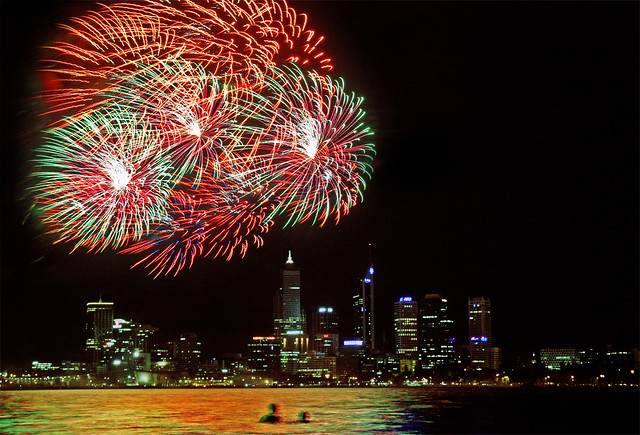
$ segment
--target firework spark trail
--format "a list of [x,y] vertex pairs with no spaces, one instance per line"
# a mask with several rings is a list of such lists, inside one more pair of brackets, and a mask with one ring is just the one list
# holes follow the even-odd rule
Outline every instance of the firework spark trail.
[[235,255],[243,257],[250,245],[262,246],[263,242],[262,236],[267,233],[273,222],[268,216],[275,206],[277,200],[266,186],[268,182],[262,176],[263,172],[240,167],[236,164],[225,168],[221,179],[216,179],[206,173],[197,190],[193,190],[192,183],[186,181],[182,190],[172,192],[171,207],[164,220],[158,222],[152,237],[135,243],[121,252],[127,254],[141,254],[145,256],[133,266],[144,265],[154,277],[172,272],[175,276],[183,267],[191,267],[197,256],[230,259]]
[[165,213],[166,200],[172,187],[172,170],[169,159],[161,151],[161,138],[156,130],[141,127],[136,120],[118,118],[114,121],[96,113],[92,116],[70,124],[66,129],[51,129],[37,155],[37,182],[33,189],[36,202],[43,211],[43,219],[59,236],[59,241],[74,241],[75,248],[84,247],[91,251],[101,251],[109,247],[118,248],[147,234],[150,223]]
[[136,263],[133,267],[143,264],[149,269],[149,274],[155,277],[173,272],[177,274],[183,267],[192,267],[194,259],[203,254],[203,245],[204,233],[207,227],[207,210],[201,208],[201,201],[182,191],[171,191],[170,206],[166,215],[156,222],[151,237],[134,243],[120,252],[131,254],[145,254],[143,258]]
[[276,69],[274,76],[266,79],[267,96],[256,101],[265,111],[260,119],[264,124],[263,155],[270,159],[276,173],[281,174],[278,196],[284,198],[273,213],[289,216],[285,226],[308,220],[324,225],[331,214],[337,222],[360,199],[372,170],[370,163],[374,155],[373,145],[367,141],[372,132],[360,122],[365,113],[360,109],[362,99],[346,93],[342,81],[335,81],[313,72],[306,74],[295,66]]
[[177,181],[196,170],[193,180],[194,188],[198,185],[205,171],[211,171],[214,176],[219,175],[219,159],[233,159],[236,151],[242,147],[241,139],[249,136],[243,130],[251,114],[246,111],[247,99],[250,95],[242,88],[235,87],[212,75],[199,66],[178,58],[165,62],[152,62],[140,65],[139,70],[113,86],[108,94],[108,99],[117,104],[127,106],[128,111],[145,120],[153,127],[161,130],[166,139],[165,146],[174,164]]
[[320,50],[315,51],[324,38],[316,37],[313,31],[305,29],[306,17],[298,14],[283,2],[273,0],[264,2],[219,0],[201,4],[190,1],[181,2],[178,7],[162,2],[149,0],[141,5],[118,3],[107,5],[72,20],[72,25],[61,25],[67,36],[49,47],[52,53],[43,71],[56,74],[63,86],[59,89],[48,90],[42,95],[51,106],[49,113],[74,111],[95,103],[96,97],[109,87],[111,77],[134,71],[141,60],[153,59],[163,60],[177,56],[199,64],[217,76],[227,76],[240,87],[259,88],[266,73],[276,65],[274,57],[278,55],[288,61],[328,70],[332,69],[331,60]]
[[124,2],[102,5],[63,26],[61,39],[51,44],[42,71],[54,85],[41,93],[51,122],[43,143],[36,151],[33,196],[50,231],[60,240],[94,252],[112,248],[142,257],[134,266],[142,265],[155,277],[191,267],[198,257],[229,258],[245,255],[250,246],[261,247],[265,233],[283,216],[286,226],[306,221],[323,226],[332,216],[336,223],[359,202],[372,170],[370,162],[376,152],[368,139],[372,132],[363,123],[362,99],[344,91],[344,83],[322,75],[334,67],[321,47],[324,38],[307,27],[307,15],[297,13],[283,0],[212,0],[176,2],[145,0],[138,5]]

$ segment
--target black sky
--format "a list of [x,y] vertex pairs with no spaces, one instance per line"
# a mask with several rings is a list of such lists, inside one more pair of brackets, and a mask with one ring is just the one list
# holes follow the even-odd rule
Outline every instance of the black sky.
[[265,246],[231,262],[204,259],[175,278],[149,279],[143,270],[130,270],[131,258],[113,253],[68,255],[69,246],[50,246],[34,218],[25,220],[24,179],[39,123],[26,99],[34,89],[37,49],[55,35],[55,23],[89,3],[2,1],[2,111],[1,356],[3,365],[82,357],[85,305],[99,296],[115,303],[116,316],[158,326],[165,337],[191,330],[201,335],[207,357],[222,351],[240,351],[250,336],[269,333],[271,326],[271,294],[279,285],[279,271],[289,248],[302,272],[302,299],[308,313],[322,304],[335,306],[347,331],[351,295],[359,289],[358,279],[367,267],[367,244],[373,241],[379,326],[392,344],[392,302],[401,296],[438,292],[449,298],[459,341],[466,340],[465,310],[467,297],[483,295],[492,298],[494,341],[508,353],[548,346],[612,344],[637,348],[639,324],[638,259],[638,2],[294,2],[297,11],[309,13],[309,25],[324,36],[335,67],[331,75],[344,77],[347,88],[363,96],[377,151],[374,175],[365,192],[365,200],[338,224],[317,229],[305,224],[286,229],[274,229],[265,236]]

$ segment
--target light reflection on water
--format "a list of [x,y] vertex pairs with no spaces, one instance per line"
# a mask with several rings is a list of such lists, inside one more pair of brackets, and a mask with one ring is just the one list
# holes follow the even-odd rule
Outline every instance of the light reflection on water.
[[[617,392],[595,391],[528,391],[498,388],[488,389],[386,388],[382,389],[352,388],[272,388],[268,389],[143,389],[10,391],[0,392],[0,433],[133,433],[148,434],[301,433],[532,433],[597,433],[617,423],[623,432],[633,433],[637,428],[637,406],[636,391]],[[267,413],[269,403],[277,403],[282,422],[277,424],[258,423],[260,416]],[[608,412],[606,419],[584,419],[590,408]],[[310,412],[311,424],[297,423],[297,416],[300,411]],[[557,416],[563,416],[564,425],[547,425]]]
[[[406,422],[406,411],[396,406],[396,399],[402,396],[402,390],[352,389],[192,389],[138,390],[77,390],[13,391],[2,393],[2,417],[0,423],[2,430],[15,433],[60,432],[85,434],[114,432],[179,434],[186,433],[319,433],[382,432],[399,430]],[[274,425],[258,423],[260,416],[266,413],[271,402],[278,404],[282,423]],[[297,423],[297,413],[304,410],[310,413],[311,424]]]

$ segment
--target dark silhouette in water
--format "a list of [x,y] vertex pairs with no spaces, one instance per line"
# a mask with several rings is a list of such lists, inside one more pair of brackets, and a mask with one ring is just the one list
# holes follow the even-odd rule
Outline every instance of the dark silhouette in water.
[[266,423],[275,423],[280,421],[280,417],[276,415],[277,410],[277,406],[274,402],[269,405],[270,410],[269,414],[264,415],[260,418],[259,422]]
[[298,415],[298,421],[301,423],[309,423],[309,413],[305,411],[301,411]]

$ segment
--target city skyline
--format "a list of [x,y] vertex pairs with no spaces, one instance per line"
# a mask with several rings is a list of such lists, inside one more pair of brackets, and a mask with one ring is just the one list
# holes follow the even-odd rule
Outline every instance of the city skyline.
[[[273,294],[281,285],[279,271],[290,249],[300,272],[302,305],[308,310],[331,305],[346,324],[354,295],[361,291],[363,274],[372,262],[375,268],[376,342],[393,342],[393,302],[404,296],[420,297],[437,293],[447,298],[457,337],[466,335],[467,298],[483,295],[492,301],[493,345],[511,349],[611,344],[632,347],[638,345],[638,53],[636,4],[472,4],[353,2],[292,2],[324,36],[339,68],[334,72],[365,97],[365,109],[375,132],[376,156],[373,176],[360,203],[338,223],[318,228],[303,224],[270,231],[263,247],[248,251],[244,259],[202,259],[176,277],[150,278],[143,269],[130,269],[130,259],[115,253],[70,253],[69,245],[54,245],[29,209],[24,190],[30,147],[39,132],[29,125],[40,121],[25,100],[37,85],[37,47],[44,45],[70,11],[84,6],[76,3],[38,3],[37,9],[12,1],[3,3],[2,56],[14,62],[2,62],[2,235],[1,239],[2,365],[61,359],[82,350],[85,303],[99,298],[116,302],[117,312],[176,336],[183,331],[197,331],[209,353],[253,335],[271,335]],[[25,37],[19,44],[13,43],[16,33]]]

